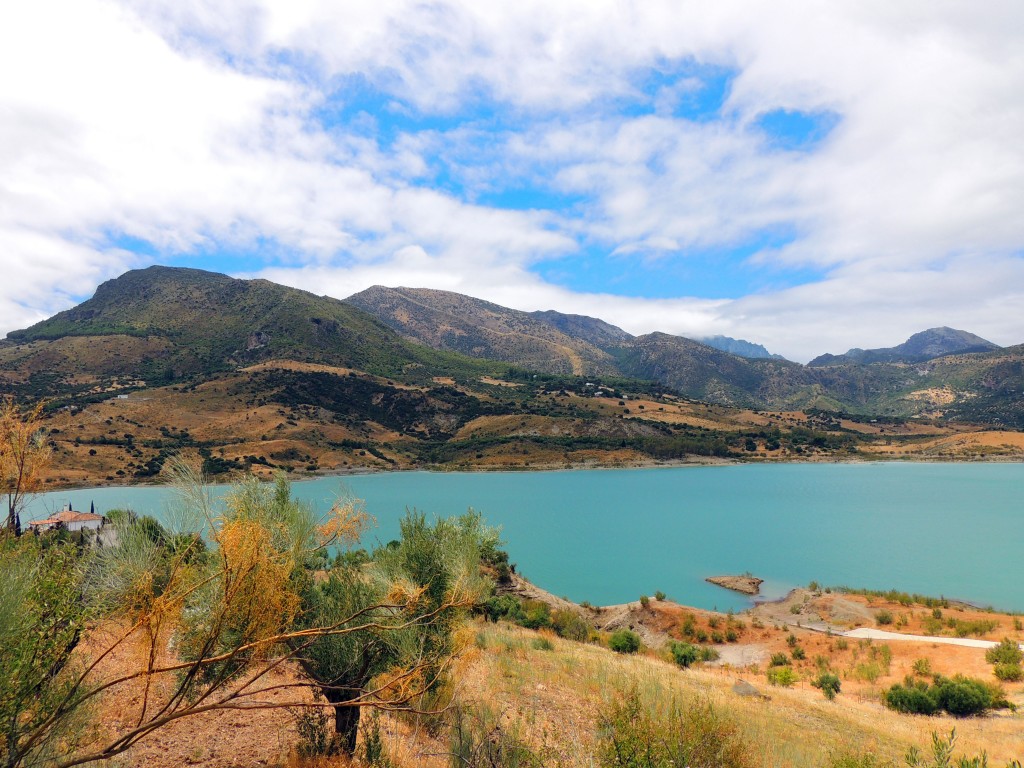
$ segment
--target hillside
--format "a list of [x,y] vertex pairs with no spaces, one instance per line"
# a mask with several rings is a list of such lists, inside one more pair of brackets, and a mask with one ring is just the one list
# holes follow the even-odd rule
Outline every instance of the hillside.
[[999,427],[1024,428],[1021,403],[1020,347],[1001,348],[971,333],[942,327],[918,333],[893,349],[853,350],[842,356],[822,355],[806,366],[788,361],[748,343],[725,338],[700,341],[658,332],[635,337],[600,320],[550,311],[526,313],[450,292],[376,286],[347,299],[409,339],[440,350],[451,350],[475,357],[501,360],[531,370],[592,376],[614,375],[655,381],[688,397],[724,405],[772,410],[813,409],[852,414],[905,418],[916,416],[955,418]]
[[[302,473],[414,467],[501,468],[561,468],[573,466],[634,466],[660,462],[899,457],[955,458],[1016,457],[1024,454],[1021,435],[1000,430],[1024,426],[1024,347],[942,357],[915,365],[884,363],[808,367],[783,360],[742,358],[685,338],[657,333],[636,337],[593,318],[552,313],[520,313],[446,292],[371,289],[377,311],[390,301],[392,321],[409,336],[430,334],[440,350],[408,339],[354,305],[259,280],[246,281],[197,270],[153,268],[128,273],[99,287],[94,298],[0,342],[0,387],[21,399],[47,398],[46,424],[59,460],[47,482],[56,485],[159,480],[165,458],[177,452],[198,458],[210,474],[281,469]],[[510,363],[451,352],[453,337],[472,354],[502,354]]]
[[[588,609],[566,602],[526,585],[522,594],[510,594],[541,629],[527,629],[504,619],[494,623],[478,618],[458,631],[461,653],[452,668],[451,705],[439,714],[386,713],[364,719],[363,741],[377,728],[383,753],[395,768],[451,766],[451,753],[471,746],[480,762],[469,764],[578,767],[617,764],[602,755],[616,729],[662,723],[674,704],[690,714],[689,727],[714,736],[714,746],[733,744],[732,758],[748,768],[840,768],[851,765],[896,768],[912,746],[931,756],[931,735],[957,731],[956,756],[988,753],[988,765],[998,768],[1020,755],[1020,712],[1001,711],[982,718],[898,715],[879,701],[885,688],[925,669],[947,676],[962,674],[995,681],[982,649],[913,641],[873,641],[840,636],[854,626],[873,626],[876,615],[887,611],[910,622],[903,633],[922,632],[935,610],[904,595],[862,596],[796,590],[785,603],[734,616],[684,607],[665,599]],[[173,724],[127,752],[130,762],[163,768],[198,762],[208,766],[306,765],[294,755],[302,739],[293,718],[279,709],[245,713],[222,712]],[[938,613],[989,627],[984,637],[1023,637],[1009,616],[949,606]],[[673,662],[668,643],[721,634],[721,641],[710,641],[719,659],[682,668]],[[644,636],[644,646],[635,654],[614,653],[608,647],[612,632],[630,625]],[[823,668],[836,673],[842,689],[832,702],[811,684]],[[816,611],[837,617],[833,634],[818,632],[797,625]],[[796,681],[786,686],[770,684],[766,678],[776,656],[784,658]],[[298,679],[292,668],[276,670],[269,684],[287,686]],[[640,704],[630,721],[608,721],[618,706]],[[1004,687],[1011,702],[1024,705],[1024,686],[1018,682]],[[554,617],[558,628],[588,629],[588,637],[564,638],[551,625]],[[321,758],[314,765],[330,768],[351,765],[344,758]],[[127,727],[113,712],[103,718],[109,729]]]
[[551,312],[529,313],[513,310],[456,293],[426,289],[390,288],[376,286],[347,298],[346,302],[371,314],[407,338],[436,349],[450,350],[475,357],[510,362],[527,369],[549,373],[583,375],[619,373],[607,349],[628,340],[629,335],[615,327],[594,319]]

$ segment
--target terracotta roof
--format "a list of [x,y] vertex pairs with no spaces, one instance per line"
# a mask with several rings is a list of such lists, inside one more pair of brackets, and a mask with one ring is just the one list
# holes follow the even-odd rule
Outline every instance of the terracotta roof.
[[78,522],[100,521],[104,519],[102,515],[86,512],[81,512],[70,510],[66,510],[58,513],[47,519],[43,520],[29,522],[29,525],[53,525],[57,523],[64,523],[66,524]]

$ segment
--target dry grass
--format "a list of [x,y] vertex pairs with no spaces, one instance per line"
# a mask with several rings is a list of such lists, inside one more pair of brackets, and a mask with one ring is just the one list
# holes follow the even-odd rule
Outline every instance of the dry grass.
[[[962,752],[987,751],[994,766],[1024,754],[1021,714],[959,720],[947,717],[924,718],[898,715],[884,708],[879,701],[882,680],[871,683],[856,680],[853,666],[845,669],[842,654],[834,660],[843,680],[843,691],[835,702],[828,702],[808,682],[816,671],[812,660],[800,667],[801,682],[789,690],[765,685],[764,666],[739,670],[731,668],[679,670],[674,664],[653,656],[621,657],[601,647],[553,639],[554,651],[537,650],[531,645],[536,633],[505,626],[477,626],[479,647],[463,661],[461,695],[471,701],[486,702],[499,709],[504,720],[538,751],[549,765],[589,766],[595,745],[597,716],[602,706],[635,685],[650,704],[663,707],[670,699],[692,704],[705,701],[734,719],[746,741],[756,746],[760,766],[824,766],[833,754],[845,751],[871,752],[900,762],[910,744],[925,748],[933,731],[946,732],[956,726]],[[935,651],[941,669],[963,652],[978,649],[922,649],[909,643],[907,648],[895,649],[888,680],[902,679],[916,657]],[[771,696],[771,701],[740,697],[731,690],[737,678],[746,679]],[[808,635],[800,638],[810,660],[826,652],[833,639]],[[868,659],[872,645],[850,642],[845,662]],[[782,631],[773,645],[786,647]],[[972,666],[967,673],[983,672]]]

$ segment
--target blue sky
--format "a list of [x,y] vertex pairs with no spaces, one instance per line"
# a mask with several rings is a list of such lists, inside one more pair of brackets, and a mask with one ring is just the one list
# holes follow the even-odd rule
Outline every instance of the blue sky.
[[506,7],[466,2],[349,4],[236,0],[141,3],[115,0],[41,0],[0,10],[0,67],[25,74],[0,84],[0,219],[0,252],[10,278],[0,288],[0,331],[18,329],[89,297],[100,281],[152,263],[199,267],[245,277],[261,276],[342,298],[375,283],[443,288],[528,310],[551,308],[601,317],[635,333],[659,330],[696,337],[717,334],[746,338],[798,360],[849,347],[892,346],[922,328],[952,324],[1005,344],[1024,342],[1024,222],[1019,215],[1024,199],[1024,58],[1019,55],[1024,8],[996,2],[983,17],[967,5],[780,2],[764,9],[727,1],[708,8],[654,0],[648,3],[526,2]]

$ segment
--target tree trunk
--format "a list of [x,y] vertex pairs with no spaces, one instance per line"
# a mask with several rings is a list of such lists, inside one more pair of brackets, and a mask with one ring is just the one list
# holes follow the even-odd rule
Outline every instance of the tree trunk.
[[329,690],[323,692],[328,701],[334,705],[335,732],[328,750],[328,754],[333,755],[344,754],[350,756],[355,754],[361,707],[347,704],[356,696],[347,691]]

